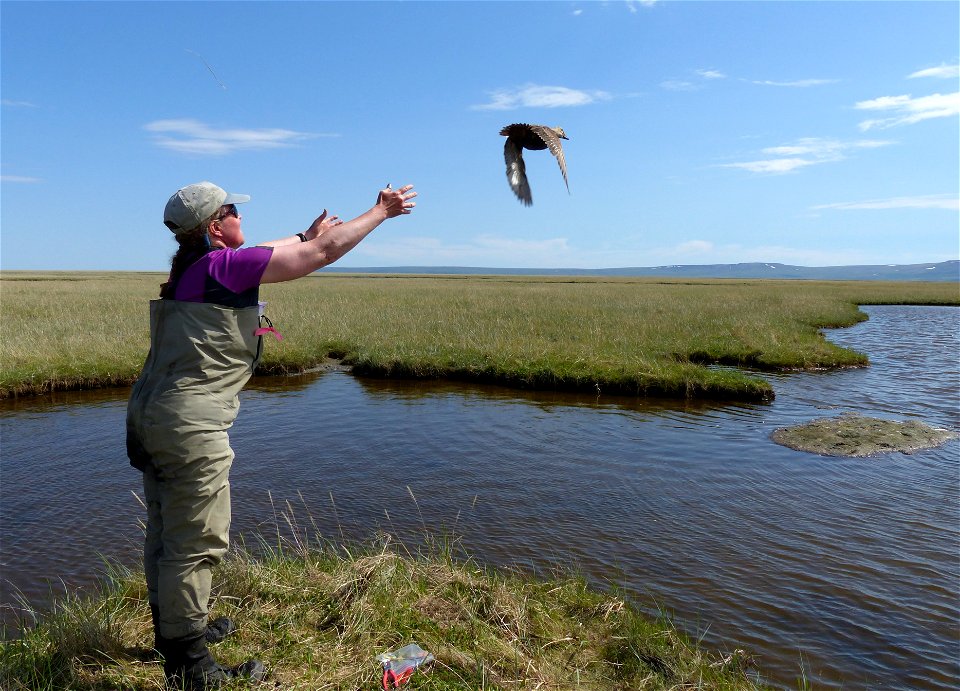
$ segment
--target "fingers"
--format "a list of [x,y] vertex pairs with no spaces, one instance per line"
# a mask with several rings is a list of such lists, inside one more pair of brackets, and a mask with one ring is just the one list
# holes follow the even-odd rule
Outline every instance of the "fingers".
[[417,196],[417,192],[413,191],[413,185],[406,185],[397,190],[401,193],[403,202],[402,207],[402,214],[410,214],[417,203],[410,200]]
[[378,199],[378,203],[382,203],[393,209],[388,213],[392,216],[398,214],[409,214],[417,204],[409,200],[417,196],[417,192],[412,191],[414,186],[411,184],[405,185],[397,189],[393,189],[391,183],[387,183],[384,189],[379,192]]
[[[387,184],[383,190],[381,190],[381,194],[386,193],[393,193],[397,194],[406,195],[414,188],[414,185],[410,184],[405,185],[395,190],[392,187],[391,183],[387,183]],[[417,192],[413,192],[408,196],[416,196]]]
[[407,214],[411,213],[417,202],[409,201],[418,195],[416,191],[412,191],[414,186],[411,183],[410,185],[406,185],[399,190],[403,196],[403,213]]

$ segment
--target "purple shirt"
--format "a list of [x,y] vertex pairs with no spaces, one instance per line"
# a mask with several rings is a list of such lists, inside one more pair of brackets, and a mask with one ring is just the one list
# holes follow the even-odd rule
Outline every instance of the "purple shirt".
[[224,248],[210,251],[188,267],[178,281],[173,298],[180,301],[213,303],[236,308],[249,307],[257,304],[260,281],[272,255],[272,248],[259,246],[237,249]]

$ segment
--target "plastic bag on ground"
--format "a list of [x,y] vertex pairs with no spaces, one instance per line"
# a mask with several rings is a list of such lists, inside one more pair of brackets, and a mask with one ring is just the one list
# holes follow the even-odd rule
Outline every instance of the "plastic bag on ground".
[[383,688],[388,690],[392,688],[397,688],[406,683],[417,668],[434,660],[434,655],[422,649],[419,645],[412,643],[397,650],[378,655],[377,659],[383,667]]

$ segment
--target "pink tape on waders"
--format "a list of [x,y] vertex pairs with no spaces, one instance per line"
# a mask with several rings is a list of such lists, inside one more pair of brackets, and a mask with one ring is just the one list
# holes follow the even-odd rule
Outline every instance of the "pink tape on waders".
[[272,333],[278,341],[283,340],[283,336],[272,326],[267,327],[261,327],[257,329],[254,333],[255,336],[262,336],[268,333]]

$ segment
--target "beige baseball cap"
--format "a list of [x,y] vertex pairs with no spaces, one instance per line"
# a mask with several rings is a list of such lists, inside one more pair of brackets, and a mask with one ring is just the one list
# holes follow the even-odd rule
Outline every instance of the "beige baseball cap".
[[186,186],[177,191],[167,202],[164,212],[164,223],[176,236],[196,229],[202,222],[215,214],[219,208],[225,205],[242,203],[250,200],[250,195],[231,194],[211,182],[204,181]]

